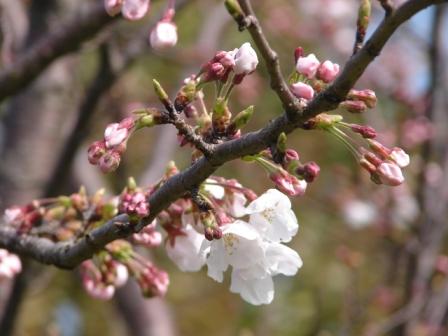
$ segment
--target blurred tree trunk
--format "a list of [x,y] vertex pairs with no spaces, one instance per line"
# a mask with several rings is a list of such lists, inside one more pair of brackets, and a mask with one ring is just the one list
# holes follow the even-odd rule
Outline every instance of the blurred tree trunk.
[[[51,66],[33,83],[19,94],[13,97],[7,102],[4,120],[4,140],[1,154],[0,179],[0,208],[3,209],[13,204],[22,204],[41,196],[62,148],[63,141],[76,111],[76,98],[73,77],[74,59],[70,57],[65,57],[58,60]],[[44,0],[32,2],[29,13],[29,32],[22,49],[25,50],[50,29],[58,29],[51,26],[52,18],[61,19],[63,12],[71,12],[66,8],[71,5],[69,1]],[[26,266],[24,272],[16,278],[11,290],[10,296],[5,305],[0,327],[0,335],[11,335],[21,299],[26,288],[28,268]]]

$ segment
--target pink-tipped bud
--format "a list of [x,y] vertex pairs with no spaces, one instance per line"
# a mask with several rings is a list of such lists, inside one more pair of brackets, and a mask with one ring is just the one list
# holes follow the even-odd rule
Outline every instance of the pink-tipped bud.
[[305,99],[306,100],[310,100],[313,98],[314,94],[314,90],[310,85],[300,82],[298,82],[291,85],[291,91],[296,97]]
[[320,65],[320,63],[316,56],[313,54],[309,54],[308,56],[299,58],[296,63],[296,68],[297,72],[305,76],[309,79],[313,78],[315,75]]
[[306,181],[298,179],[294,176],[282,169],[278,169],[277,171],[270,174],[269,177],[275,184],[279,190],[290,196],[301,196],[305,193],[307,185]]
[[372,139],[376,138],[377,134],[375,129],[369,126],[365,126],[354,124],[351,125],[351,130],[356,133],[360,134],[363,138],[368,139]]
[[118,152],[114,151],[107,151],[100,159],[98,163],[98,164],[100,168],[103,173],[108,173],[113,171],[117,169],[119,165],[121,160],[121,156]]
[[132,193],[126,193],[121,196],[121,202],[120,207],[121,211],[126,213],[130,215],[136,215],[141,218],[148,216],[150,211],[149,204],[146,199],[145,193],[140,192],[136,192]]
[[236,75],[247,75],[253,72],[256,68],[258,64],[258,59],[257,55],[255,51],[252,47],[250,43],[246,42],[239,48],[235,55],[235,64],[234,71]]
[[374,165],[366,159],[365,158],[361,158],[359,162],[360,166],[370,173],[371,174],[375,173],[376,171],[376,166]]
[[177,43],[178,37],[177,30],[177,26],[173,22],[159,21],[156,25],[151,32],[150,37],[150,43],[152,48],[159,51],[167,49],[174,47]]
[[393,148],[389,156],[389,160],[390,159],[396,163],[399,167],[403,168],[409,165],[410,161],[410,157],[409,156],[403,149],[396,147],[394,148]]
[[363,157],[370,163],[374,166],[377,167],[382,163],[383,163],[383,160],[377,156],[373,153],[369,152],[366,152]]
[[373,108],[375,107],[377,103],[377,99],[376,95],[374,91],[367,89],[363,90],[359,90],[351,89],[349,93],[347,97],[347,98],[351,100],[360,101],[364,102],[367,107],[369,108]]
[[223,234],[222,230],[221,229],[216,227],[216,228],[213,229],[213,239],[218,240],[222,238]]
[[388,158],[392,152],[390,149],[383,145],[379,142],[375,140],[371,139],[367,139],[368,144],[369,142],[369,147],[378,155],[383,159],[383,160]]
[[297,161],[301,158],[300,157],[296,150],[290,149],[286,149],[284,157],[284,163],[286,166],[293,161]]
[[319,165],[315,162],[314,161],[310,161],[303,166],[301,170],[302,174],[301,174],[307,183],[311,183],[318,177],[320,173],[320,169]]
[[304,53],[304,51],[302,47],[297,47],[294,51],[294,56],[295,64],[297,64],[298,59],[302,57],[303,57]]
[[132,21],[142,19],[146,14],[149,10],[150,4],[150,0],[124,0],[123,2],[122,9],[122,13],[124,18]]
[[350,113],[357,113],[355,114],[361,113],[367,110],[367,106],[363,101],[353,100],[347,100],[339,104],[339,107]]
[[403,176],[401,168],[396,164],[392,162],[384,162],[378,166],[377,169],[376,174],[383,185],[384,184],[390,186],[396,186],[401,185],[404,181],[404,176]]
[[95,165],[99,163],[99,161],[106,151],[106,146],[104,141],[96,141],[90,145],[88,149],[88,160],[91,164]]
[[106,12],[111,16],[114,16],[120,13],[122,8],[122,0],[104,0],[104,4]]
[[104,136],[104,140],[106,148],[113,148],[120,145],[125,142],[129,135],[129,129],[123,127],[118,123],[109,124],[105,131]]
[[233,69],[235,65],[235,55],[238,50],[238,49],[233,50],[235,51],[221,51],[217,53],[216,54],[213,59],[214,62],[218,62],[223,65],[224,68],[229,69]]
[[138,283],[141,289],[144,296],[148,297],[159,296],[163,296],[166,294],[169,284],[169,276],[165,271],[161,270],[150,264],[148,264],[146,268],[141,272],[138,279]]
[[208,241],[212,241],[214,240],[213,229],[210,227],[206,227],[204,231],[204,235],[205,237]]
[[159,246],[162,242],[163,240],[162,236],[160,232],[156,231],[156,225],[155,221],[145,227],[138,233],[133,234],[132,239],[137,243],[145,246],[151,248]]
[[328,60],[326,61],[320,65],[317,71],[316,77],[326,83],[330,83],[331,82],[335,79],[338,74],[340,69],[339,65]]

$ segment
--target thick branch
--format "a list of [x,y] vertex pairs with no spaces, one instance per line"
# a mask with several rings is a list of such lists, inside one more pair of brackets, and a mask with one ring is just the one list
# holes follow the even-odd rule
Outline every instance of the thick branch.
[[48,34],[31,47],[19,58],[0,72],[0,101],[14,94],[27,85],[52,63],[56,58],[76,50],[80,47],[83,42],[91,38],[105,26],[115,20],[107,14],[105,10],[102,2],[97,2],[78,14],[65,24],[62,24]]
[[[196,185],[200,184],[220,166],[227,162],[249,154],[254,154],[268,147],[278,136],[282,132],[291,132],[308,119],[322,112],[331,110],[337,107],[362,74],[366,68],[380,52],[384,45],[400,24],[404,22],[416,13],[432,4],[445,2],[440,0],[412,0],[407,2],[381,23],[371,38],[359,52],[349,60],[341,74],[331,86],[319,95],[304,109],[298,108],[292,119],[290,113],[279,116],[261,130],[247,134],[238,139],[227,142],[216,146],[211,156],[207,158],[202,158],[187,169],[171,178],[150,197],[151,215],[135,229],[126,223],[126,216],[122,215],[117,217],[116,221],[110,221],[103,226],[94,230],[87,236],[74,243],[53,243],[46,239],[27,237],[18,237],[12,229],[0,228],[0,246],[8,249],[13,252],[30,256],[44,263],[53,264],[65,268],[70,268],[74,267],[113,240],[124,237],[152,221],[156,215],[179,197]],[[274,84],[274,89],[285,106],[295,106],[295,99],[291,96],[291,101],[287,101],[287,87],[280,71],[279,65],[266,40],[258,24],[247,0],[240,0],[241,6],[251,18],[248,28],[266,63],[272,77],[271,82],[278,83],[284,89],[278,90]]]

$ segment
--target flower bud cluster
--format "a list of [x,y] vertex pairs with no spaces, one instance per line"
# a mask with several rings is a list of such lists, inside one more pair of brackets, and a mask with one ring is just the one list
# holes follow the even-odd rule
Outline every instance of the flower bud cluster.
[[[373,182],[390,186],[398,186],[404,182],[404,177],[401,169],[409,165],[410,161],[409,156],[403,149],[396,147],[391,149],[385,146],[375,139],[377,136],[377,132],[373,127],[347,123],[343,122],[342,116],[334,115],[330,115],[323,113],[305,122],[304,126],[308,129],[317,129],[324,130],[332,134],[345,145],[354,155],[356,159],[362,167],[370,173]],[[356,139],[348,134],[346,130],[350,131],[352,135],[358,136]],[[358,144],[360,135],[362,143]]]
[[308,101],[312,99],[317,91],[317,94],[336,78],[339,72],[339,65],[328,60],[321,63],[313,53],[306,56],[303,55],[303,49],[299,47],[295,49],[296,71],[290,76],[290,88],[292,93],[298,98]]
[[134,118],[128,117],[123,120],[119,123],[115,123],[108,125],[104,133],[104,139],[100,141],[96,141],[89,146],[88,151],[88,159],[91,164],[99,166],[102,172],[107,173],[111,172],[117,169],[121,160],[121,155],[126,151],[126,144],[129,137],[134,128],[135,124]]

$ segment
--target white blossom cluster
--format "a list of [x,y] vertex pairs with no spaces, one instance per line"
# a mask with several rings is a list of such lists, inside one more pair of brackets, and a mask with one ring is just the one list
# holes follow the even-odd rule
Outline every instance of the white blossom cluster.
[[[291,208],[291,204],[289,198],[276,189],[271,189],[245,207],[241,207],[245,202],[245,196],[237,197],[233,205],[240,217],[248,216],[248,222],[240,219],[221,227],[223,235],[222,239],[210,241],[206,240],[203,234],[198,233],[187,215],[183,221],[186,235],[176,237],[174,245],[166,244],[167,255],[173,260],[182,271],[199,271],[206,263],[208,270],[208,275],[213,279],[219,282],[223,282],[224,272],[232,266],[230,291],[241,295],[243,299],[254,305],[267,304],[271,303],[274,297],[274,291],[273,276],[280,274],[294,276],[302,265],[302,261],[297,252],[283,244],[290,241],[299,229],[297,219]],[[219,187],[215,186],[209,190],[218,197],[224,193]]]

